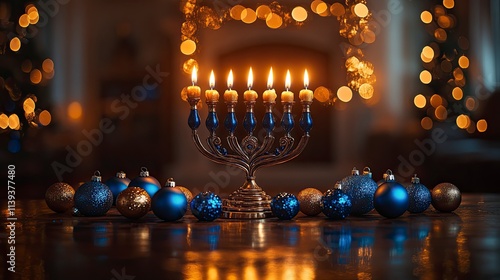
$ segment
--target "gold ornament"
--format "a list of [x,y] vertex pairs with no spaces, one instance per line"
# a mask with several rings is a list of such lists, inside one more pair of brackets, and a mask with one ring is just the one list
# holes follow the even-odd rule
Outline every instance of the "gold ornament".
[[146,190],[142,188],[138,187],[128,187],[119,194],[116,201],[116,207],[119,212],[124,216],[130,219],[138,219],[142,217],[147,214],[151,207],[151,199]]
[[74,198],[75,191],[72,186],[66,183],[62,182],[57,182],[59,183],[55,183],[48,188],[45,194],[45,199],[48,207],[55,212],[61,213],[66,211],[72,208],[74,204],[73,198]]
[[321,213],[321,209],[320,204],[323,194],[322,192],[315,188],[305,188],[298,193],[297,198],[299,202],[300,206],[300,211],[305,214],[309,216],[315,216]]
[[188,189],[182,186],[176,186],[176,188],[178,188],[185,196],[187,200],[188,206],[188,210],[189,208],[190,203],[193,198],[193,196],[192,192]]
[[461,193],[459,189],[454,185],[450,183],[440,183],[433,188],[431,192],[432,202],[433,207],[437,210],[441,212],[451,212],[458,208],[461,202]]

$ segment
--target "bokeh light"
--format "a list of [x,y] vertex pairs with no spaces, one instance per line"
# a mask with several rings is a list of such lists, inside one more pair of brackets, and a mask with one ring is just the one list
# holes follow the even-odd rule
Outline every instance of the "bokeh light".
[[460,101],[463,97],[463,90],[459,87],[455,87],[454,89],[453,87],[452,94],[453,98],[458,101],[459,99]]
[[52,117],[51,116],[50,112],[49,112],[46,110],[45,110],[41,112],[38,117],[39,123],[44,126],[48,126],[51,122]]
[[354,6],[354,12],[358,17],[363,18],[367,16],[369,12],[368,8],[365,4],[361,3],[359,3]]
[[53,72],[54,68],[54,64],[52,60],[49,58],[48,58],[44,60],[42,64],[42,70],[47,73],[49,73]]
[[421,124],[422,128],[427,129],[425,130],[429,130],[432,129],[433,125],[433,121],[432,119],[428,117],[424,117],[423,119],[422,117]]
[[298,6],[293,9],[291,14],[292,14],[293,19],[297,21],[298,22],[302,22],[306,20],[308,16],[307,10],[304,8],[300,6]]
[[432,14],[428,11],[423,11],[420,16],[421,19],[423,23],[427,24],[431,23],[433,18]]
[[414,97],[414,105],[418,108],[424,108],[426,105],[426,99],[424,95],[420,94],[419,94]]
[[1,115],[0,113],[0,128],[3,129],[7,129],[5,128],[9,127],[9,118],[6,114],[2,113]]
[[438,120],[443,121],[447,119],[448,114],[447,110],[444,106],[440,105],[435,109],[435,116]]
[[82,114],[82,107],[80,103],[76,101],[70,103],[67,109],[67,113],[69,118],[75,120],[77,120],[81,118]]
[[443,105],[443,100],[440,95],[436,94],[435,94],[433,95],[432,95],[430,99],[430,103],[432,107],[436,108],[441,105]]
[[425,84],[429,84],[432,80],[432,74],[427,70],[423,70],[420,74],[420,81]]
[[454,0],[443,0],[443,6],[447,8],[447,9],[451,9],[454,8],[455,2],[454,4]]
[[364,99],[368,99],[372,98],[374,93],[374,89],[372,85],[367,83],[365,83],[360,86],[358,91],[360,96]]
[[464,129],[468,128],[470,124],[470,120],[469,116],[465,115],[466,114],[462,114],[458,116],[457,115],[456,122],[457,126],[462,129]]
[[277,29],[281,27],[283,23],[283,20],[280,15],[279,15],[275,13],[270,13],[266,19],[266,23],[269,28],[273,29]]
[[19,51],[19,50],[21,46],[21,42],[19,38],[17,37],[15,37],[11,39],[10,44],[10,49],[15,52]]
[[487,129],[487,121],[485,119],[481,119],[479,120],[478,120],[476,125],[478,133],[479,132],[481,132],[481,133],[486,131]]
[[315,89],[313,97],[320,102],[327,102],[330,98],[330,90],[327,88],[323,86],[319,86],[319,87]]
[[257,16],[256,12],[253,9],[249,8],[244,9],[241,14],[241,19],[243,23],[249,24],[253,23],[257,20]]
[[26,28],[30,23],[30,22],[29,18],[27,14],[22,14],[24,15],[21,15],[18,22],[20,27]]
[[36,106],[34,100],[31,98],[27,98],[23,103],[23,108],[25,112],[26,113],[28,114],[34,112]]
[[14,130],[18,130],[20,127],[20,120],[17,114],[11,114],[9,117],[9,128]]
[[180,46],[181,53],[182,53],[185,55],[189,55],[193,54],[196,50],[196,43],[192,40],[188,39],[188,40],[183,41]]
[[34,84],[38,84],[40,83],[42,79],[42,75],[41,71],[37,69],[33,69],[30,73],[30,81]]
[[460,67],[464,69],[468,68],[470,63],[468,57],[467,57],[464,55],[463,55],[458,59],[458,63]]
[[341,86],[337,91],[337,96],[339,99],[340,100],[344,102],[348,102],[352,99],[353,95],[351,88],[350,88],[347,86]]

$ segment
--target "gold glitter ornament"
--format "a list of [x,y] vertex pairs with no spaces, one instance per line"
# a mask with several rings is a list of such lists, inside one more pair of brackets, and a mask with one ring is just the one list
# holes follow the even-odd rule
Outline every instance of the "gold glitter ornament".
[[48,188],[45,194],[45,200],[49,208],[55,212],[60,213],[65,212],[73,207],[74,203],[73,199],[74,197],[75,191],[72,186],[66,183],[62,182],[57,182],[59,183],[55,183]]
[[300,206],[300,211],[305,214],[309,216],[315,216],[321,213],[321,209],[320,204],[323,194],[322,192],[315,188],[305,188],[298,193],[297,198],[299,202]]
[[190,209],[189,205],[190,205],[192,198],[193,200],[193,195],[191,191],[185,187],[181,186],[176,186],[176,184],[173,178],[169,178],[165,184],[165,187],[174,187],[180,190],[185,196],[187,200],[188,208],[189,209]]
[[151,199],[149,195],[145,189],[138,187],[128,187],[119,194],[116,201],[116,207],[119,212],[124,216],[130,219],[138,219],[142,217],[147,214],[151,207]]
[[450,183],[440,183],[434,187],[431,191],[432,204],[435,209],[441,212],[451,212],[457,209],[461,202],[461,193],[459,189],[454,185]]

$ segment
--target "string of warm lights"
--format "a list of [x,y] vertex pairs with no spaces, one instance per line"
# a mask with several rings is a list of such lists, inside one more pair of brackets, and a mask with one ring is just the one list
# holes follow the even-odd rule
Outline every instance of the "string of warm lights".
[[473,120],[472,113],[477,110],[479,101],[473,94],[468,94],[466,77],[470,62],[466,54],[469,47],[468,39],[458,34],[455,28],[457,24],[457,19],[451,12],[455,5],[454,0],[443,0],[442,5],[436,5],[430,10],[426,10],[421,13],[420,18],[432,40],[429,44],[423,47],[420,55],[424,69],[420,72],[419,77],[422,84],[426,85],[425,92],[417,94],[414,98],[414,105],[418,108],[426,111],[426,116],[421,119],[421,126],[428,131],[433,128],[435,122],[454,121],[459,128],[471,133],[487,131],[487,123],[485,119]]
[[[194,57],[199,53],[197,31],[202,28],[206,28],[214,30],[220,29],[224,23],[230,20],[240,21],[246,24],[252,24],[259,20],[264,21],[267,27],[271,29],[281,29],[290,26],[303,26],[309,17],[309,11],[321,17],[335,17],[339,23],[339,34],[347,40],[347,46],[344,51],[347,83],[339,88],[335,96],[327,86],[318,86],[313,93],[316,100],[332,106],[336,101],[348,102],[352,99],[354,90],[366,101],[370,100],[374,95],[374,85],[376,78],[373,64],[365,59],[362,49],[358,46],[375,43],[376,37],[376,29],[377,25],[372,18],[372,14],[366,4],[366,0],[346,0],[345,5],[339,2],[330,4],[320,0],[312,0],[309,6],[299,5],[291,7],[279,1],[273,1],[268,4],[260,4],[255,9],[241,4],[229,5],[218,5],[218,1],[214,1],[209,6],[206,1],[194,0],[181,0],[181,10],[186,17],[181,27],[181,40],[180,51],[189,58],[183,63],[183,71],[189,76],[194,66],[199,69],[198,61]],[[185,99],[185,94],[180,95]]]

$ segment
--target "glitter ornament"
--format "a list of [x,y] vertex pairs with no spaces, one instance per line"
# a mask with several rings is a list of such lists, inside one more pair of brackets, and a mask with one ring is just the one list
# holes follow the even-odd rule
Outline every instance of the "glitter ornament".
[[74,200],[74,206],[82,215],[87,216],[102,216],[106,214],[112,205],[113,199],[113,195],[111,191],[108,186],[101,182],[100,172],[96,171],[89,182],[87,182],[80,186],[75,193]]
[[178,188],[168,187],[164,187],[158,190],[152,198],[152,206],[151,208],[154,214],[159,218],[166,221],[173,221],[181,219],[187,211],[187,200],[185,195]]
[[129,187],[122,191],[118,196],[116,200],[116,208],[121,214],[127,218],[132,219],[139,219],[147,214],[151,207],[151,199],[148,193],[143,189],[139,187]]
[[216,219],[221,215],[222,211],[222,201],[219,196],[211,192],[204,192],[200,193],[193,198],[190,204],[190,208],[193,215],[201,221],[212,221]]
[[351,215],[361,215],[365,214],[369,212],[374,209],[373,202],[373,197],[375,192],[377,188],[377,184],[371,177],[371,173],[369,168],[367,166],[364,170],[364,175],[359,175],[359,171],[354,167],[350,176],[348,176],[341,180],[342,189],[345,193],[349,195],[351,199],[352,205]]
[[409,198],[409,202],[408,211],[411,213],[419,213],[423,212],[428,209],[432,201],[431,194],[428,188],[424,185],[420,183],[420,179],[415,174],[410,183],[406,188]]
[[280,219],[285,220],[289,220],[296,216],[299,212],[300,206],[299,202],[295,195],[283,192],[273,198],[270,205],[273,214]]
[[340,220],[345,218],[350,215],[352,208],[352,204],[350,196],[343,191],[341,183],[337,182],[334,189],[332,191],[331,189],[326,191],[320,202],[320,206],[323,213],[329,218],[335,220]]
[[451,212],[457,209],[461,202],[461,193],[459,189],[453,184],[449,183],[440,183],[433,188],[431,192],[432,202],[433,207],[437,210],[441,212]]
[[315,216],[321,213],[321,209],[320,204],[323,193],[315,188],[305,188],[298,193],[297,198],[299,202],[301,212],[309,216]]
[[385,182],[379,186],[375,193],[373,201],[374,201],[374,206],[378,213],[383,216],[387,218],[395,218],[401,216],[408,209],[409,203],[409,197],[405,187],[399,183],[395,181],[395,177],[390,169],[387,172],[388,175]]
[[72,186],[66,183],[62,182],[57,182],[50,186],[46,191],[45,196],[45,200],[48,207],[54,212],[61,213],[65,212],[73,207],[74,203],[74,197],[75,191]]
[[117,197],[123,190],[127,188],[131,180],[125,176],[127,174],[122,171],[116,173],[115,177],[110,178],[104,182],[110,189],[113,195],[113,205],[116,205],[116,201]]
[[[183,192],[186,197],[188,206],[191,202],[193,198],[193,196],[192,192],[188,189],[182,186],[177,186],[173,178],[169,178],[165,184],[165,187],[174,187],[178,189],[182,192]],[[189,211],[189,206],[188,209]]]
[[159,182],[156,178],[149,175],[149,172],[146,167],[141,167],[141,171],[139,176],[133,179],[132,179],[128,185],[128,187],[140,187],[146,190],[150,196],[151,197],[153,197],[157,191],[161,189],[161,186]]

